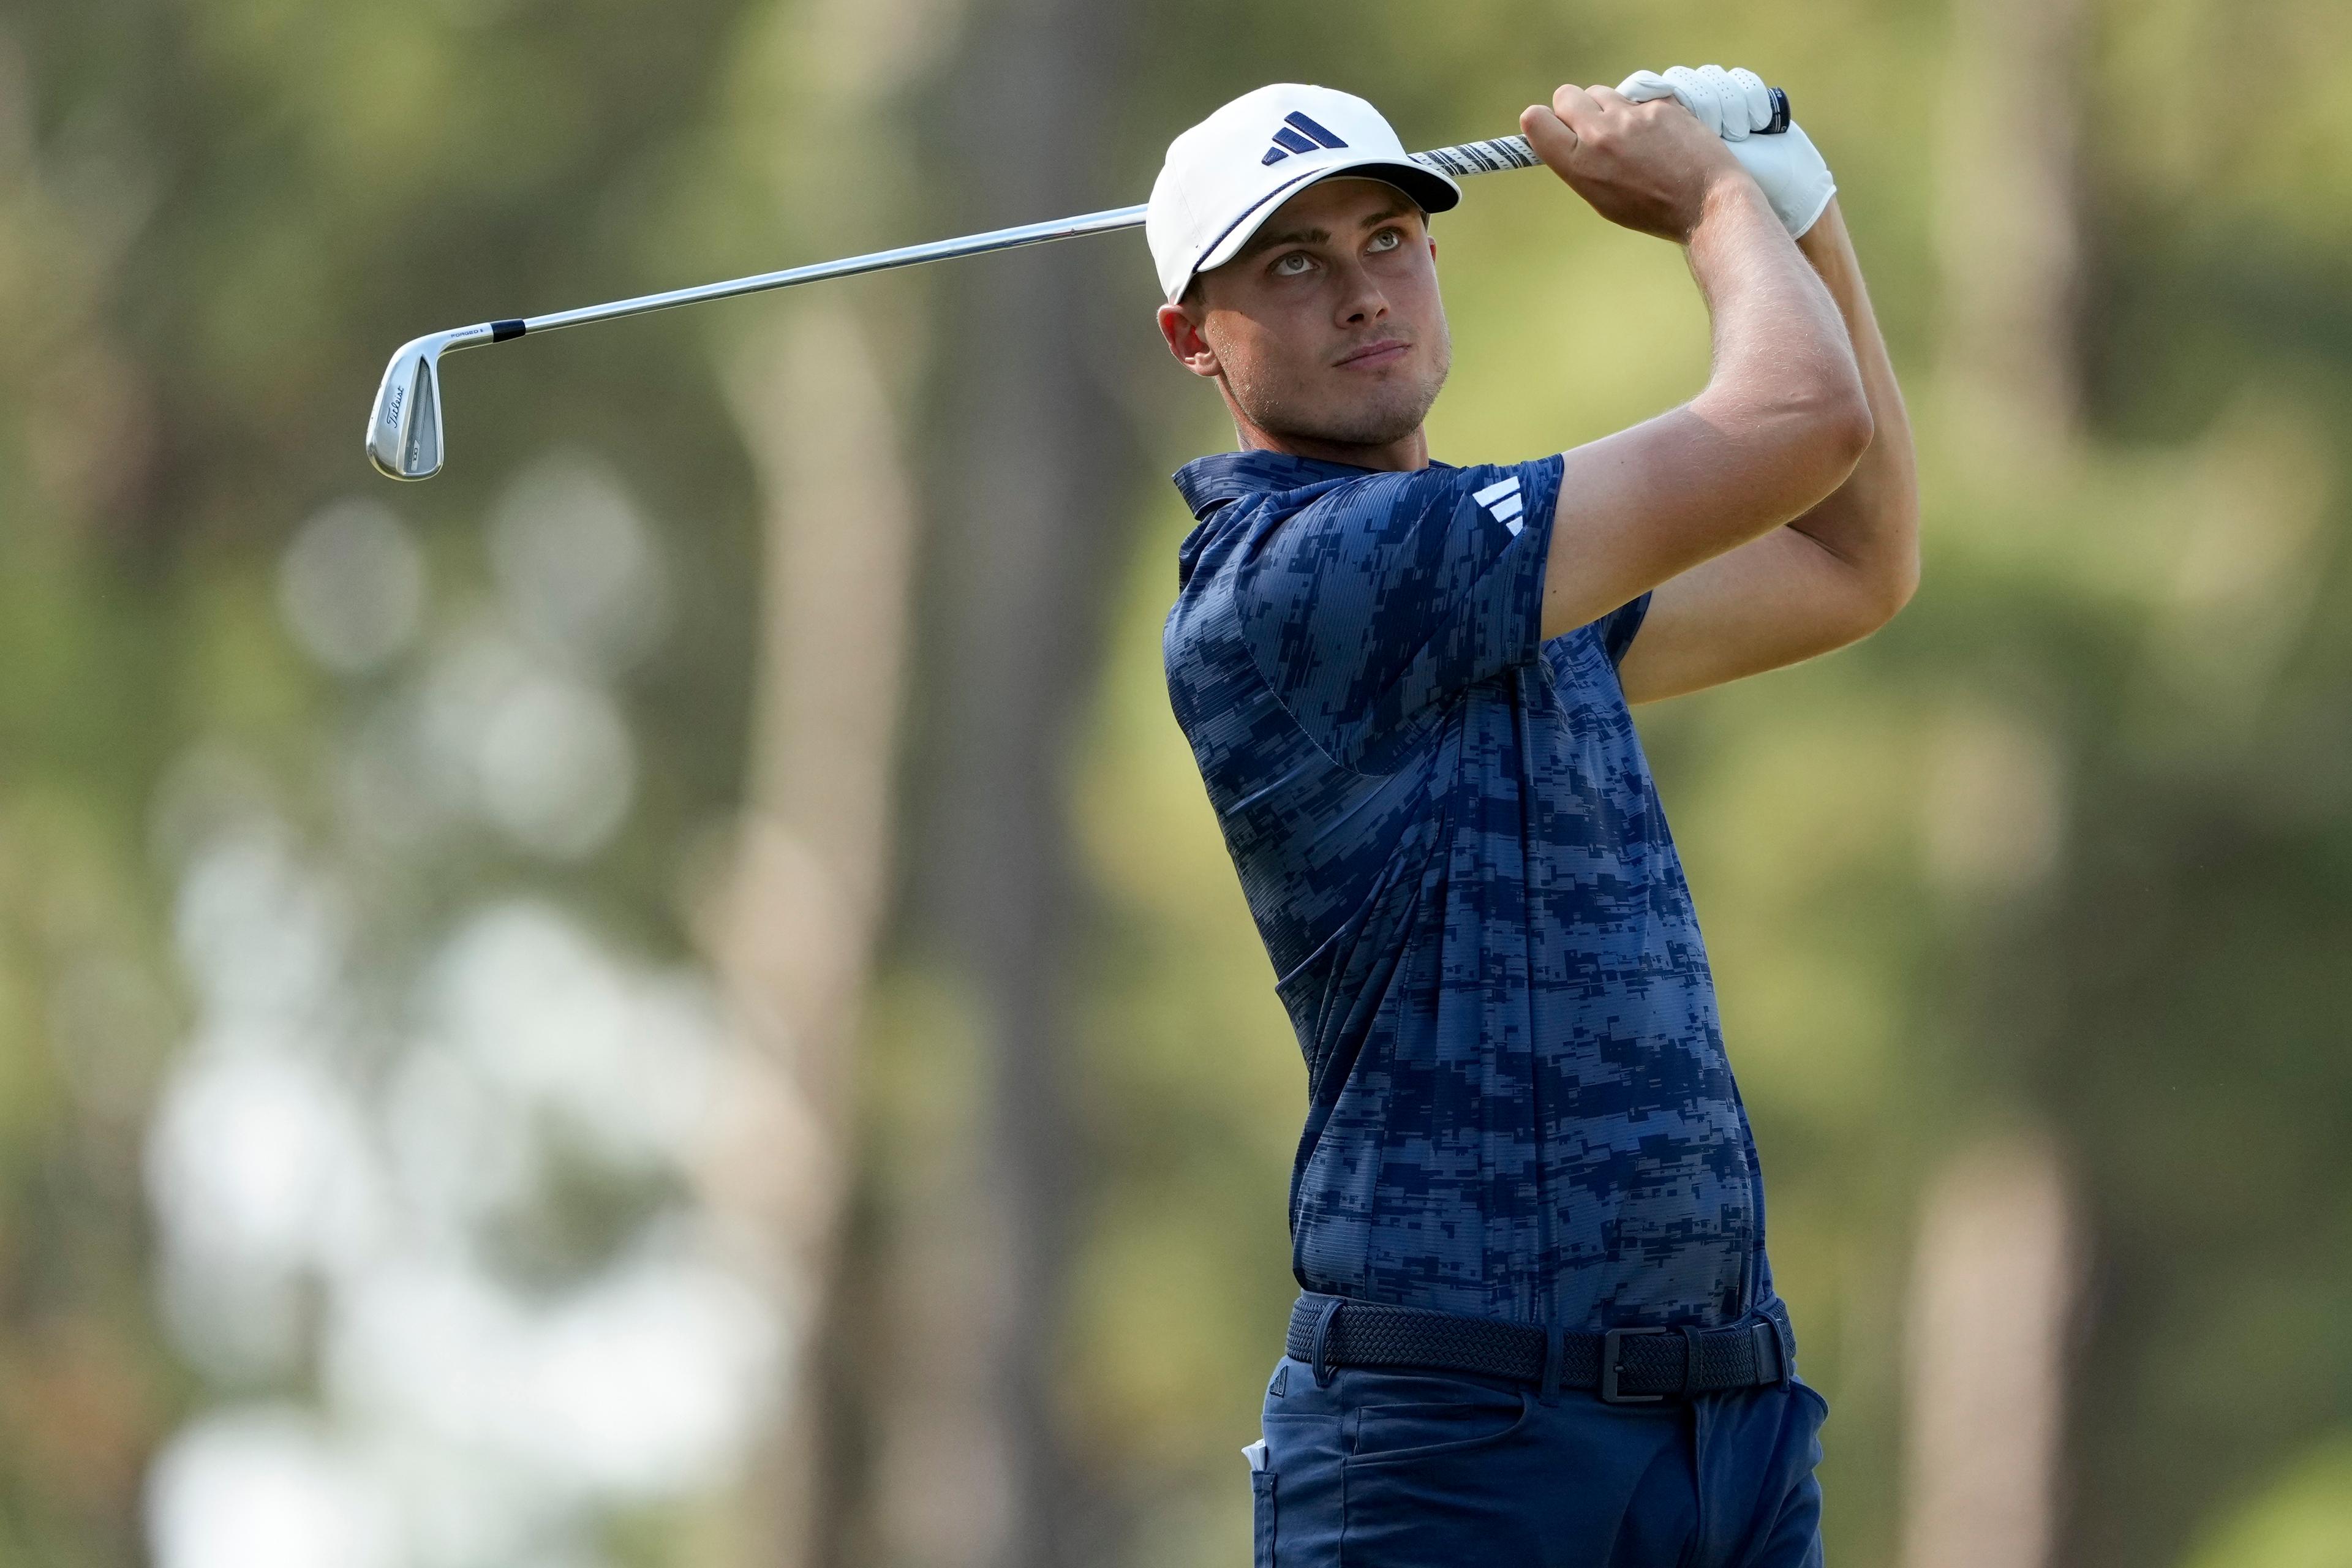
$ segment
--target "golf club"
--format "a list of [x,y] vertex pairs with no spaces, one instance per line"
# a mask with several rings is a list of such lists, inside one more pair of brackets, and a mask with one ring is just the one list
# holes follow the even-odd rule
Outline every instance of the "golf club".
[[[391,358],[370,415],[365,444],[369,459],[381,473],[394,479],[422,480],[439,471],[445,458],[438,364],[444,353],[563,328],[815,281],[984,253],[1058,239],[1140,226],[1148,206],[1139,205],[951,239],[937,241],[525,319],[504,320],[427,334],[406,343]],[[1523,136],[1515,135],[1412,153],[1413,162],[1456,177],[1535,166],[1539,161]],[[1771,88],[1774,114],[1767,133],[1785,132],[1790,120],[1787,95]]]

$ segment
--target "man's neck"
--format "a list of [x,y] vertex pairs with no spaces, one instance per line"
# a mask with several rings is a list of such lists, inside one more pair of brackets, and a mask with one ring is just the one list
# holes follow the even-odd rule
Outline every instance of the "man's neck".
[[1329,441],[1310,437],[1268,432],[1248,421],[1236,418],[1236,433],[1242,450],[1259,449],[1377,470],[1410,471],[1429,466],[1425,428],[1417,426],[1409,435],[1389,443],[1371,445]]

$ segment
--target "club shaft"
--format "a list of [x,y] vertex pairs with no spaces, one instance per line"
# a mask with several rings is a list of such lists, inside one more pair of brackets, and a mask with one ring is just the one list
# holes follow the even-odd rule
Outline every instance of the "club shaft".
[[1079,236],[1134,227],[1143,223],[1146,206],[1136,205],[892,249],[530,318],[520,322],[524,332],[532,333],[838,278],[974,255]]
[[[489,322],[446,334],[445,352],[574,326],[818,281],[1142,226],[1148,205],[1139,205],[902,247],[529,318]],[[1456,177],[1537,166],[1539,161],[1523,136],[1515,135],[1411,153],[1412,161]],[[1774,88],[1775,121],[1768,131],[1784,131],[1789,121],[1787,95]]]
[[[520,320],[488,323],[454,336],[446,347],[454,349],[806,283],[981,254],[1054,240],[1140,226],[1146,219],[1147,205],[1135,205],[906,247]],[[1413,160],[1458,176],[1533,166],[1538,161],[1522,136],[1515,136],[1413,153]]]

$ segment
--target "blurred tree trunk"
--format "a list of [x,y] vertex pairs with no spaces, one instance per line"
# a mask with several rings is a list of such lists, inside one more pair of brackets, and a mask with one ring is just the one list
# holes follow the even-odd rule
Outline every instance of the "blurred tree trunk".
[[1936,223],[1943,314],[1938,365],[1941,379],[1969,418],[1993,424],[1995,436],[2062,447],[2079,429],[2081,242],[2077,212],[2077,121],[2084,79],[2082,0],[1954,0],[1952,46],[1943,101],[1956,109],[1940,118]]
[[[842,1562],[858,1498],[862,1412],[855,1385],[861,1310],[850,1215],[857,1185],[856,1046],[890,899],[916,542],[918,485],[896,402],[909,344],[887,311],[907,288],[833,284],[784,297],[756,319],[775,324],[721,351],[728,393],[761,497],[761,633],[741,822],[702,938],[727,990],[740,1043],[729,1104],[731,1123],[705,1163],[704,1197],[755,1259],[786,1317],[787,1342],[774,1417],[698,1559],[719,1568],[821,1568]],[[880,247],[903,226],[910,182],[900,97],[957,0],[775,0],[748,12],[737,39],[718,163],[751,176],[730,198],[780,217],[784,243],[810,258]]]
[[1904,1558],[1906,1568],[2044,1568],[2052,1562],[2067,1370],[2063,1342],[2076,1291],[2077,1252],[2064,1169],[2052,1148],[2041,1140],[2001,1138],[1985,1141],[1950,1161],[1931,1182],[1917,1232],[1907,1330],[1909,1384]]
[[[2064,1154],[2048,1134],[1990,1137],[1962,1148],[1931,1175],[1922,1205],[1907,1304],[1904,1561],[1907,1568],[2049,1568],[2055,1549],[2068,1401],[2067,1331],[2078,1289],[2081,1251]],[[1962,421],[1964,440],[2062,463],[2078,448],[2082,434],[2077,106],[2084,84],[2082,0],[1956,0],[1945,102],[1964,108],[1942,120],[1935,214],[1943,313],[1937,367],[1946,412]],[[2057,848],[2033,843],[2041,813],[2009,805],[1986,845],[1958,858],[1990,861],[1970,878],[2014,897],[2050,873]],[[2001,1005],[1980,1009],[1987,1049],[2032,1046],[2051,1023],[2022,975],[2006,973]],[[1969,743],[1969,763],[1989,776],[2015,776],[2010,795],[2031,804],[2032,754],[2006,758],[1996,731],[1979,731]],[[1938,810],[1939,837],[1958,849],[1957,801]]]
[[[930,679],[931,798],[914,889],[917,939],[944,953],[969,1002],[987,1071],[973,1168],[950,1217],[956,1252],[906,1259],[900,1290],[905,1395],[896,1404],[878,1502],[892,1561],[932,1568],[1038,1568],[1095,1561],[1054,1420],[1055,1347],[1079,1163],[1068,1096],[1072,1058],[1065,987],[1076,909],[1064,789],[1076,722],[1097,675],[1133,450],[1106,380],[1114,344],[1149,333],[1149,272],[1125,235],[967,261],[940,275],[942,378],[932,492],[941,542]],[[955,233],[1115,205],[1105,165],[1129,8],[1067,0],[1003,0],[978,7],[935,104]]]
[[886,896],[912,542],[912,500],[888,397],[866,332],[839,295],[814,294],[791,302],[779,340],[743,355],[732,391],[765,498],[761,653],[746,809],[728,879],[706,938],[732,1008],[741,1047],[730,1083],[728,1135],[715,1143],[702,1172],[708,1200],[761,1255],[752,1259],[789,1313],[790,1358],[777,1420],[738,1493],[717,1556],[744,1568],[796,1568],[829,1561],[842,1501],[833,1420],[843,1396],[835,1384],[841,1219],[854,1144],[852,1052]]

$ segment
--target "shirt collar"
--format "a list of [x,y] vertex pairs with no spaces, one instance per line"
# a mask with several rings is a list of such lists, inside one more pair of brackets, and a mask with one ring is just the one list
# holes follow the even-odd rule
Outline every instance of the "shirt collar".
[[[1250,449],[1203,456],[1186,464],[1171,476],[1197,521],[1205,520],[1210,512],[1222,504],[1251,494],[1297,489],[1328,481],[1359,478],[1381,471],[1346,464],[1260,449]],[[1432,467],[1446,467],[1433,460]]]

